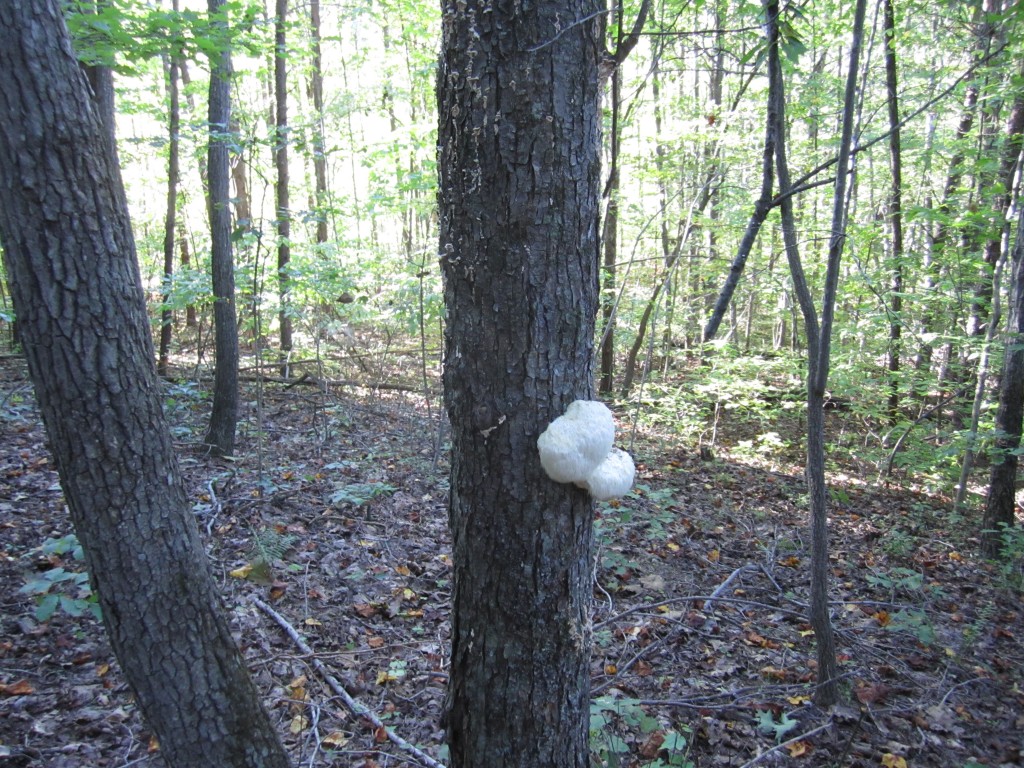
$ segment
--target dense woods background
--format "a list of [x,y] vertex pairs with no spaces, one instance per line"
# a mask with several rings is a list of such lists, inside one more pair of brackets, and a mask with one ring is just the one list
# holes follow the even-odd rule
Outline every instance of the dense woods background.
[[[442,317],[440,269],[437,256],[435,77],[440,15],[433,3],[225,5],[228,29],[219,33],[201,7],[116,2],[72,4],[70,17],[82,60],[115,64],[118,144],[154,329],[182,375],[203,371],[213,360],[207,195],[207,58],[229,42],[234,50],[230,144],[237,319],[244,349],[261,351],[264,364],[287,357],[286,373],[381,384],[385,363],[402,360],[403,380],[436,403]],[[966,450],[987,461],[1008,325],[1021,129],[1019,6],[988,3],[909,3],[869,7],[854,127],[845,254],[839,278],[829,394],[868,430],[829,446],[931,487],[952,488]],[[778,220],[778,184],[772,191],[756,239],[747,233],[758,206],[768,98],[766,41],[760,4],[722,2],[653,5],[637,46],[605,83],[603,241],[602,389],[641,405],[636,419],[664,421],[686,438],[711,440],[706,404],[771,406],[800,379],[805,340]],[[812,295],[822,293],[851,19],[847,4],[784,4],[780,16],[787,144],[796,235]],[[709,349],[701,342],[729,271],[742,274]],[[630,32],[640,8],[627,6],[608,11],[609,45]],[[683,373],[699,357],[708,365],[698,390],[678,386]],[[756,435],[752,450],[771,451],[773,431]],[[736,366],[752,366],[758,376],[730,374]],[[976,424],[971,409],[976,389],[981,393]],[[15,318],[4,298],[8,333]]]
[[[626,444],[640,461],[641,484],[631,500],[598,508],[598,584],[618,598],[633,599],[639,559],[677,552],[681,525],[690,544],[740,526],[725,489],[777,487],[777,478],[806,470],[811,490],[794,482],[776,502],[792,525],[806,525],[809,510],[820,526],[808,534],[819,592],[812,592],[822,624],[788,628],[823,639],[829,626],[830,579],[853,606],[852,570],[890,597],[937,599],[926,577],[962,579],[965,548],[993,562],[970,573],[1000,590],[970,621],[1010,635],[1019,617],[1000,600],[1019,593],[1024,540],[1014,527],[1024,379],[1024,209],[1020,205],[1024,115],[1024,8],[1010,1],[849,3],[645,2],[586,14],[602,27],[600,228],[595,387],[616,408]],[[275,499],[281,488],[266,478],[267,391],[303,393],[301,425],[321,466],[348,471],[328,445],[337,424],[336,393],[401,394],[418,415],[410,444],[435,474],[461,415],[471,438],[501,423],[496,414],[443,410],[441,373],[446,321],[438,200],[439,162],[457,163],[439,151],[436,92],[442,9],[429,2],[225,2],[65,2],[77,56],[91,74],[114,71],[114,129],[158,366],[174,433],[232,461],[254,456],[253,495]],[[602,765],[687,765],[693,726],[669,719],[643,724],[650,701],[635,695],[624,704],[598,697],[590,704],[590,758]],[[852,495],[880,489],[914,512],[925,550],[928,525],[955,527],[960,538],[935,560],[899,540],[885,545],[886,556],[911,560],[885,569],[839,534],[839,563],[825,543],[826,501],[833,515],[849,514]],[[835,671],[836,649],[820,646],[808,674],[768,673],[778,685],[820,683],[804,698],[828,707],[853,695],[865,711],[907,690]],[[917,613],[903,613],[895,625],[875,594],[858,603],[878,626],[906,631],[926,657],[966,653]],[[609,607],[608,638],[598,634],[597,696],[619,674],[607,648],[650,629],[624,625]],[[888,745],[858,752],[852,737],[821,748],[834,760],[893,765],[910,754]],[[666,478],[683,466],[705,485],[706,526],[694,526],[678,502],[687,487]],[[373,476],[357,492],[330,492],[331,505],[355,508],[397,490],[390,476]],[[6,266],[0,282],[0,326],[13,353],[20,344]],[[992,737],[990,755],[964,748],[960,765],[1007,763],[1013,750]],[[646,516],[641,555],[601,537],[633,531],[633,512]],[[767,708],[757,732],[789,739],[789,715]],[[757,632],[744,625],[744,643],[771,654],[786,646]],[[993,659],[980,680],[1012,682],[1015,667]],[[712,619],[691,613],[669,618],[713,635]],[[758,505],[745,541],[762,548],[763,511]],[[709,755],[723,756],[723,734],[700,731]],[[919,661],[902,657],[891,677],[905,685]],[[751,573],[743,565],[719,574],[722,591]],[[702,547],[701,566],[715,570],[724,547]],[[188,421],[193,408],[212,418],[201,439]],[[640,652],[617,656],[624,670],[647,662]],[[701,602],[727,599],[709,577]],[[770,559],[785,564],[781,539],[773,534]],[[717,456],[753,469],[748,470],[715,470]],[[964,675],[934,703],[975,682]],[[271,565],[295,543],[272,543]],[[866,547],[882,535],[855,525]],[[356,595],[362,620],[380,616]],[[991,682],[986,704],[1010,691]],[[665,641],[650,634],[638,647],[652,649]],[[764,572],[781,596],[782,577]],[[653,748],[640,733],[661,735]],[[424,494],[449,492],[443,481]]]

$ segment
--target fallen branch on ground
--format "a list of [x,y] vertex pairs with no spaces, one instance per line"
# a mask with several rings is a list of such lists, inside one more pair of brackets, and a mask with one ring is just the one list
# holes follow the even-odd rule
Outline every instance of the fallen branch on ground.
[[720,599],[725,590],[728,589],[729,585],[745,571],[757,569],[756,565],[748,563],[734,570],[712,593],[709,600],[705,604],[703,609],[708,615],[703,627],[704,631],[708,631],[718,624],[713,616],[709,615],[713,612],[715,601]]
[[316,655],[291,624],[278,612],[260,599],[253,597],[252,602],[261,610],[272,618],[289,636],[300,650],[309,657],[315,669],[320,673],[331,688],[343,701],[352,713],[369,721],[376,729],[384,731],[388,739],[397,746],[431,768],[446,768],[443,764],[432,758],[417,747],[396,734],[392,728],[386,726],[377,715],[350,695],[341,684],[328,670],[326,666]]

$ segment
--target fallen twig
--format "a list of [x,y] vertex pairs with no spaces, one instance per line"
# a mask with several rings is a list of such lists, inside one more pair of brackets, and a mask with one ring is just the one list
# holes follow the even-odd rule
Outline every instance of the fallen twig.
[[714,590],[704,606],[704,610],[708,615],[703,627],[704,631],[708,631],[716,625],[714,617],[710,615],[713,610],[715,601],[721,598],[722,593],[726,590],[733,581],[746,571],[755,569],[758,567],[748,563],[736,569]]
[[338,695],[353,714],[365,718],[378,730],[383,730],[389,740],[401,749],[405,751],[430,768],[446,768],[443,764],[432,758],[417,747],[396,734],[391,728],[386,726],[378,716],[363,704],[352,697],[332,674],[290,623],[278,612],[260,599],[253,597],[252,602],[261,610],[272,618],[289,636],[302,652],[308,656],[313,666],[323,677],[334,692]]
[[[659,602],[634,606],[610,617],[594,624],[592,628],[595,631],[617,622],[633,614],[654,611],[675,604],[684,603],[705,602],[711,600],[714,595],[691,595],[667,599]],[[716,601],[767,609],[783,614],[799,618],[806,618],[806,611],[796,611],[765,603],[744,598],[714,596]],[[834,601],[838,604],[842,601]]]
[[783,749],[797,742],[811,737],[822,731],[831,727],[832,723],[831,718],[829,721],[811,730],[780,743],[761,753],[751,760],[741,766],[740,768],[750,768],[763,760],[766,756]]

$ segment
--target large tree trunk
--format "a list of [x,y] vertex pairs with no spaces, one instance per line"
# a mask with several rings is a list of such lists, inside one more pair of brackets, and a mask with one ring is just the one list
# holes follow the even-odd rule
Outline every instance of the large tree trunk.
[[[229,169],[230,84],[232,70],[230,50],[226,46],[226,34],[221,53],[211,58],[211,73],[209,90],[208,201],[211,236],[211,266],[214,302],[215,343],[216,357],[212,411],[205,442],[214,454],[229,455],[233,452],[239,404],[238,385],[239,354],[231,229]],[[217,29],[224,29],[224,23],[219,18],[224,0],[209,0],[209,13]]]
[[0,126],[0,232],[29,367],[66,498],[102,610],[111,643],[168,765],[184,768],[199,766],[286,766],[288,762],[233,641],[185,493],[161,407],[160,389],[153,362],[153,348],[127,208],[116,163],[74,55],[57,0],[0,4]]
[[588,765],[590,610],[593,505],[583,490],[548,480],[537,458],[537,436],[575,399],[588,397],[592,390],[595,311],[597,306],[599,178],[598,69],[602,3],[544,0],[530,7],[473,0],[444,0],[442,49],[438,91],[440,244],[447,310],[444,385],[453,439],[450,514],[454,543],[454,584],[451,668],[446,718],[453,767],[583,768]]
[[989,486],[982,527],[982,546],[985,554],[992,557],[1000,555],[1001,539],[1000,528],[1014,526],[1016,479],[1024,415],[1024,205],[1020,209],[1015,245],[1011,255],[1013,265],[1006,346],[995,426],[998,434],[994,447]]

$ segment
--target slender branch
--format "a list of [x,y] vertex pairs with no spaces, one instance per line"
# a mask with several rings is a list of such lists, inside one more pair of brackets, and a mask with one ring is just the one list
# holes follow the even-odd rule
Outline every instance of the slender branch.
[[[715,601],[721,598],[722,594],[734,580],[747,571],[759,568],[750,562],[734,570],[712,593],[709,599],[704,606],[704,612],[710,614],[714,606]],[[708,630],[717,623],[713,619],[710,615],[704,625],[704,629]]]
[[[924,103],[918,108],[907,114],[904,118],[884,132],[864,143],[851,147],[851,155],[860,154],[880,142],[887,140],[893,132],[897,131],[926,111],[945,99],[965,81],[974,75],[978,69],[1000,54],[1007,46],[1003,45],[982,58],[966,70],[949,86]],[[838,162],[839,158],[835,156],[812,169],[792,183],[788,194],[794,194],[804,190],[804,185],[819,173],[833,166]]]
[[368,720],[379,732],[382,728],[388,739],[401,749],[410,754],[430,768],[446,768],[443,764],[432,758],[417,747],[396,734],[393,729],[385,725],[379,716],[349,694],[344,687],[328,670],[325,664],[318,658],[310,647],[301,637],[292,625],[278,612],[260,599],[254,597],[251,602],[272,618],[289,636],[300,650],[309,657],[314,667],[322,676],[334,692],[345,704],[352,713]]
[[614,66],[618,66],[627,58],[629,54],[637,44],[649,13],[650,5],[650,0],[642,0],[642,3],[630,33],[618,43],[615,52],[609,55],[609,59]]
[[564,28],[560,30],[550,39],[533,47],[526,49],[526,52],[532,53],[540,50],[553,44],[564,34],[572,29],[589,21],[599,16],[609,13],[609,9],[601,9],[569,24]]
[[807,739],[831,727],[832,723],[831,718],[829,721],[813,729],[778,744],[767,750],[741,766],[741,768],[749,768],[760,763],[763,759],[772,754],[786,748],[790,745],[802,740]]

